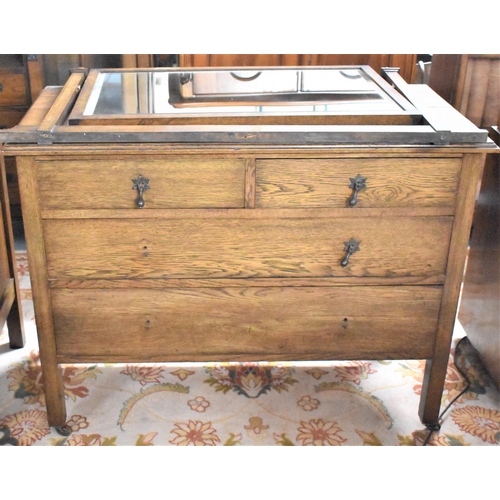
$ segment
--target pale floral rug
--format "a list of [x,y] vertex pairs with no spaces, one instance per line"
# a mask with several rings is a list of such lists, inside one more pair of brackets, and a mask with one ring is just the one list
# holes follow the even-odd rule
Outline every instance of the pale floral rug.
[[[424,365],[423,361],[371,361],[299,363],[119,364],[63,365],[70,436],[63,437],[47,424],[26,252],[18,252],[18,271],[20,276],[27,338],[26,347],[16,350],[9,349],[6,329],[0,335],[0,444],[26,446],[236,446],[412,446],[424,444],[429,432],[417,417]],[[470,389],[457,400],[444,416],[440,430],[432,435],[427,445],[440,446],[487,446],[500,444],[500,396],[478,359],[475,351],[466,339],[460,345],[457,362],[470,378]],[[443,408],[461,392],[467,384],[453,362],[455,346],[465,332],[457,325],[443,398]]]

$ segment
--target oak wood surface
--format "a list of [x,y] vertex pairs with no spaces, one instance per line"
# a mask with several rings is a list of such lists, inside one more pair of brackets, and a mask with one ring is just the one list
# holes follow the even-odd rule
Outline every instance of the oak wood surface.
[[27,129],[30,128],[36,129],[46,115],[48,110],[53,104],[55,100],[61,91],[61,87],[46,87],[40,94],[36,101],[24,115],[18,126]]
[[[8,145],[5,152],[18,156],[26,230],[49,420],[50,425],[65,424],[64,392],[57,363],[72,362],[321,359],[428,359],[420,411],[423,423],[435,423],[438,417],[475,195],[485,147],[352,144],[309,144],[304,134],[296,145],[243,144],[245,136],[232,144],[144,144],[137,138],[130,144]],[[22,126],[43,131],[63,120],[74,94],[52,92]],[[349,179],[359,173],[367,178],[367,189],[359,193],[359,206],[345,209]],[[151,179],[151,189],[145,192],[146,209],[137,209],[131,179],[140,174]],[[360,247],[345,268],[340,265],[348,239],[357,238]],[[56,105],[45,119],[39,120],[51,99]],[[414,98],[428,102],[428,94],[417,90]],[[99,127],[87,128],[93,134]]]
[[416,276],[372,276],[368,277],[336,276],[334,277],[312,278],[291,278],[287,277],[281,278],[164,278],[108,278],[98,279],[70,278],[66,279],[54,278],[49,278],[49,288],[107,289],[130,288],[140,289],[145,288],[197,288],[201,287],[208,288],[237,287],[310,287],[355,286],[389,286],[420,285],[436,285],[443,281],[439,276],[430,276],[426,277]]
[[245,208],[255,208],[256,174],[256,165],[255,158],[247,158],[245,166]]
[[57,125],[62,124],[70,110],[76,98],[84,80],[84,73],[72,73],[69,78],[67,83],[56,97],[52,106],[40,124],[38,130],[42,132],[50,132]]
[[240,158],[187,158],[168,157],[159,159],[104,159],[53,161],[37,161],[37,174],[40,193],[41,209],[76,209],[81,208],[104,209],[132,209],[136,207],[138,192],[132,189],[134,179],[141,175],[149,179],[150,189],[144,192],[144,210],[163,208],[228,207],[244,207],[245,160]]
[[348,359],[353,357],[386,359],[429,356],[432,349],[441,296],[441,287],[378,287],[374,289],[362,287],[282,288],[258,288],[211,288],[148,290],[52,290],[52,300],[58,357],[65,359],[106,360],[136,360],[147,361],[163,359],[203,360],[242,359]]
[[441,400],[450,352],[450,346],[456,318],[460,290],[462,282],[469,238],[477,191],[481,179],[485,158],[484,154],[474,154],[464,156],[463,172],[460,182],[455,216],[446,273],[446,279],[443,292],[443,297],[433,354],[432,358],[427,360],[423,384],[419,412],[422,423],[431,424],[438,422]]
[[[26,189],[30,198],[45,183],[42,203],[48,203],[44,211],[37,206],[31,237],[42,243],[44,273],[43,280],[46,322],[51,306],[56,329],[46,328],[45,340],[51,347],[49,372],[58,362],[186,360],[241,359],[292,359],[427,358],[428,364],[421,414],[423,422],[436,422],[453,323],[450,319],[458,298],[457,279],[466,227],[474,178],[471,173],[482,161],[480,154],[466,154],[463,169],[459,164],[466,149],[360,148],[304,148],[192,147],[146,145],[137,149],[115,145],[107,156],[103,147],[60,147],[56,162],[50,148],[39,147],[40,157],[27,160],[33,185]],[[223,156],[232,164],[237,160],[241,208],[230,209],[182,208],[160,208],[153,210],[95,208],[82,200],[82,208],[49,207],[51,190],[45,176],[51,169],[57,183],[54,166],[60,162],[83,167],[89,163],[157,162],[159,154],[196,164],[200,156],[216,163]],[[334,159],[337,163],[346,158],[357,165],[378,153],[378,172],[383,171],[382,164],[406,163],[412,201],[406,205],[359,209],[311,207],[277,208],[252,208],[252,186],[259,181],[259,162],[264,160],[288,173],[281,165],[312,155],[317,168]],[[241,333],[236,343],[228,332],[237,325],[256,324],[255,317],[266,324],[258,344],[271,347],[257,352]],[[282,340],[275,327],[277,318],[292,331],[303,321],[296,311],[313,311],[312,330],[305,328]],[[217,314],[210,331],[221,325],[226,332],[204,337],[201,330],[188,329],[191,320],[208,321],[213,310]],[[344,255],[344,242],[353,237],[359,238],[361,251],[355,253],[345,269],[338,264]],[[442,184],[439,171],[447,171],[448,182],[453,184],[461,171],[460,198]],[[357,326],[360,335],[345,341],[343,321],[362,325],[366,307],[366,326]],[[411,312],[400,303],[399,289],[411,294],[426,292],[412,301]],[[339,297],[348,298],[353,308],[337,317]],[[132,344],[116,340],[111,331],[135,338]],[[373,338],[368,334],[369,323],[379,325],[381,333]],[[438,201],[420,202],[419,188]],[[320,186],[331,181],[324,172],[314,179]],[[448,250],[453,224],[456,237],[449,261]],[[173,333],[165,343],[162,336],[170,323]],[[164,317],[170,306],[178,312],[174,319]],[[371,299],[383,298],[384,305],[368,305]],[[248,297],[266,297],[256,311],[255,300]],[[190,331],[191,344],[178,331]],[[376,314],[386,308],[392,311],[382,318]],[[300,169],[295,179],[307,174],[308,169]],[[441,287],[428,286],[446,283],[444,300]],[[410,332],[411,339],[401,340],[402,333]],[[428,297],[429,290],[438,290],[438,296]],[[38,149],[26,147],[28,157]],[[435,343],[437,324],[442,325]],[[73,181],[79,179],[69,167]],[[418,180],[421,164],[425,171]],[[233,306],[224,306],[231,299]]]
[[347,213],[345,208],[285,208],[249,210],[222,208],[214,209],[208,208],[140,210],[136,207],[132,209],[51,209],[41,210],[40,214],[43,219],[141,219],[145,220],[164,219],[211,219],[215,218],[224,219],[237,217],[241,219],[298,218],[318,218],[347,217],[351,218],[372,217],[411,217],[415,216],[426,217],[454,215],[454,207],[447,206],[425,207],[412,206],[397,208],[360,208],[350,209]]
[[346,207],[353,191],[350,187],[351,181],[359,174],[366,178],[366,189],[359,192],[356,207],[454,206],[460,173],[461,163],[459,159],[450,159],[376,158],[362,159],[301,159],[257,160],[256,206],[260,208],[285,207]]
[[[433,217],[387,218],[378,220],[376,224],[370,219],[360,217],[354,220],[346,216],[342,218],[294,219],[247,219],[229,218],[156,220],[154,224],[142,224],[140,219],[113,220],[99,219],[65,220],[45,220],[43,225],[47,256],[48,277],[52,279],[84,278],[89,279],[118,278],[211,278],[360,276],[409,276],[434,277],[438,283],[444,276],[452,221],[452,217]],[[352,237],[360,242],[360,251],[353,254],[347,267],[342,267],[339,262],[345,257],[345,244]]]
[[43,368],[43,374],[44,390],[47,408],[47,416],[49,424],[57,427],[66,425],[66,409],[64,401],[64,389],[60,369],[57,363],[55,339],[54,335],[50,297],[50,291],[48,285],[43,232],[40,218],[34,158],[17,157],[17,164],[23,211],[23,218],[31,283],[36,321],[41,364]]

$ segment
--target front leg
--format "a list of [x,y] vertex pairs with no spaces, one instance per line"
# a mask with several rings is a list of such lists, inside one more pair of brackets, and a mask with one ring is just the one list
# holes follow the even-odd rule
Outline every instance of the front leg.
[[439,419],[442,397],[448,365],[448,351],[446,351],[446,356],[441,356],[442,359],[427,360],[425,370],[419,409],[419,417],[424,425],[433,430],[439,427]]

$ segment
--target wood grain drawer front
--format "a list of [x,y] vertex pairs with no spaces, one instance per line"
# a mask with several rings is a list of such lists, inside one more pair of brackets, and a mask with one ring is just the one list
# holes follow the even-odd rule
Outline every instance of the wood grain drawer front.
[[454,207],[460,174],[461,159],[429,158],[347,158],[345,159],[275,159],[260,160],[256,161],[256,207],[264,208],[317,207],[347,207],[355,190],[350,187],[351,179],[355,179],[358,174],[366,179],[366,188],[359,191],[355,208],[404,207]]
[[[371,276],[430,277],[432,282],[443,282],[452,222],[452,217],[397,217],[374,220],[362,217],[332,219],[328,218],[306,219],[296,218],[242,219],[225,217],[200,219],[157,219],[153,220],[120,219],[45,220],[44,225],[48,271],[50,279],[147,278],[192,278],[313,277],[349,276],[358,277]],[[346,254],[345,245],[352,237],[358,241],[360,250],[353,254],[348,265],[343,268],[340,263]]]
[[133,180],[142,176],[149,179],[149,189],[144,191],[144,209],[173,208],[231,208],[244,206],[244,193],[245,163],[243,159],[200,158],[165,158],[161,159],[122,159],[41,161],[37,162],[37,171],[41,209],[137,209],[138,191],[133,189]]
[[0,106],[20,106],[27,105],[26,86],[25,80],[23,74],[4,74],[0,73]]
[[251,360],[268,359],[354,359],[424,358],[431,357],[442,292],[440,287],[361,287],[237,288],[78,290],[60,289],[51,291],[58,356],[68,359],[105,360],[214,360],[246,358]]
[[0,129],[11,128],[19,124],[19,123],[25,115],[26,109],[20,109],[0,108]]

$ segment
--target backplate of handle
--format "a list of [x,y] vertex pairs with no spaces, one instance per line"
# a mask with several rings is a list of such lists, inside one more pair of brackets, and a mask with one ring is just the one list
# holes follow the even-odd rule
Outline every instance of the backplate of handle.
[[137,208],[143,208],[145,204],[144,197],[144,191],[150,189],[149,183],[149,179],[139,175],[136,179],[132,179],[133,185],[132,189],[138,191],[138,197],[136,201]]
[[348,200],[348,206],[353,207],[357,204],[359,191],[366,189],[366,181],[367,179],[359,174],[357,174],[355,178],[350,178],[350,189],[353,189],[353,192],[351,196]]
[[345,242],[344,243],[344,251],[346,252],[344,257],[341,261],[340,265],[343,267],[347,267],[348,263],[349,265],[349,260],[352,254],[353,254],[360,250],[359,241],[358,241],[353,238],[352,238]]

